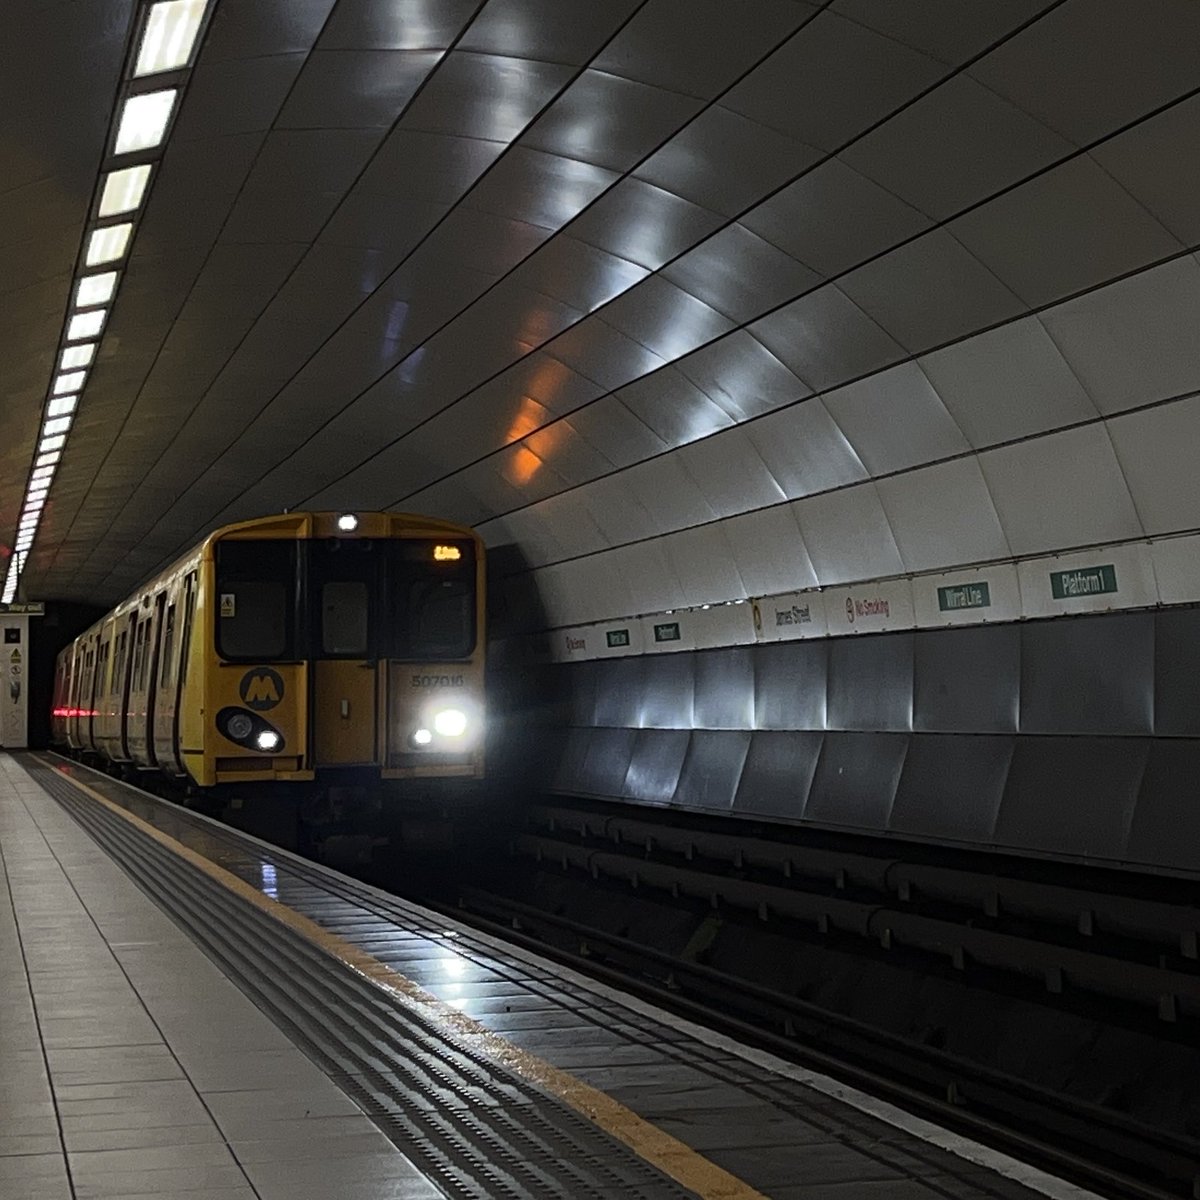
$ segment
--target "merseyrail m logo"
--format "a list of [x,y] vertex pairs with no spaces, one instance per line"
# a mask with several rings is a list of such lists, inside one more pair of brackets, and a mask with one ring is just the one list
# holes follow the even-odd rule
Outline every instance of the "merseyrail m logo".
[[272,669],[264,667],[250,669],[243,677],[239,686],[239,692],[244,703],[253,710],[262,711],[274,708],[282,700],[285,689],[282,677]]

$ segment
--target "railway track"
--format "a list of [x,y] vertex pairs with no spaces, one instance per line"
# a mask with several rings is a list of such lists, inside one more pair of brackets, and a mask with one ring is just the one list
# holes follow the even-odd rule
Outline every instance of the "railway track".
[[523,826],[509,834],[514,876],[528,883],[533,874],[625,895],[620,929],[604,916],[589,921],[499,892],[464,887],[459,907],[495,929],[749,1041],[841,1078],[1106,1193],[1133,1196],[1200,1196],[1200,1139],[990,1067],[985,1063],[844,1015],[788,992],[707,964],[702,935],[672,954],[639,938],[636,905],[690,911],[698,930],[719,921],[750,936],[762,930],[925,969],[954,985],[1004,991],[1040,1006],[1161,1036],[1166,1046],[1196,1044],[1200,1012],[1199,915],[1187,880],[1156,880],[1014,860],[1008,864],[980,858],[915,848],[913,859],[898,859],[895,843],[851,851],[831,837],[822,844],[740,835],[713,827],[564,801],[530,806]]

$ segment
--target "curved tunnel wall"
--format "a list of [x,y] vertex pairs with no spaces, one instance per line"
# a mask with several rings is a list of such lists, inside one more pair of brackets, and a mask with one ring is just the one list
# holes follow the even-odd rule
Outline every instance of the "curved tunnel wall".
[[777,821],[807,823],[1023,852],[1200,870],[1200,608],[1182,608],[944,630],[932,630],[590,661],[553,667],[569,698],[568,727],[553,786],[556,791]]

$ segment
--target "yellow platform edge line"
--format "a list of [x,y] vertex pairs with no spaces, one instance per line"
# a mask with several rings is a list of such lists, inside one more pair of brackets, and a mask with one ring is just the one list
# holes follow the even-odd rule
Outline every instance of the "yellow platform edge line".
[[287,906],[270,897],[111,800],[57,764],[47,763],[60,777],[225,888],[377,986],[383,988],[414,1013],[446,1029],[511,1072],[535,1084],[629,1147],[636,1155],[705,1200],[768,1200],[763,1194],[603,1092],[512,1043],[473,1018],[427,992],[410,979]]

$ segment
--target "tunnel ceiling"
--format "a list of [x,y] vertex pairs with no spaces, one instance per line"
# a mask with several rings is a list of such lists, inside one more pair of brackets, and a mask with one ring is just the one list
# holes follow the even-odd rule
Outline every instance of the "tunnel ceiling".
[[[493,545],[514,544],[540,581],[554,623],[1026,555],[1196,528],[1200,371],[1200,6],[1188,0],[906,0],[483,0],[219,0],[135,238],[134,251],[25,575],[25,595],[112,601],[216,525],[281,508],[394,508],[434,512],[478,524]],[[0,184],[0,504],[10,543],[127,47],[132,3],[8,0],[0,49],[4,178]]]

